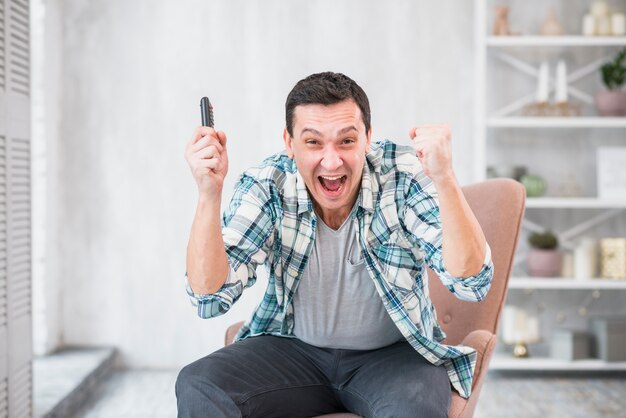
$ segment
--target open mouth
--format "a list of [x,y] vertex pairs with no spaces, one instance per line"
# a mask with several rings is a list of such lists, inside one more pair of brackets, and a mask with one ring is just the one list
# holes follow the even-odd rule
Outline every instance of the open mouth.
[[318,179],[325,190],[332,193],[336,193],[340,192],[347,178],[346,174],[341,176],[318,176]]

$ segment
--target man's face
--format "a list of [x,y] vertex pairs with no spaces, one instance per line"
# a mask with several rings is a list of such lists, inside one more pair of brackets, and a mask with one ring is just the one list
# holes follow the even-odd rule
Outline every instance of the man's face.
[[313,200],[323,217],[335,215],[347,215],[353,206],[358,195],[366,152],[370,149],[371,131],[366,133],[359,106],[352,100],[346,100],[329,106],[317,104],[299,105],[294,109],[293,138],[289,135],[286,128],[284,134],[285,145],[289,157],[293,158]]

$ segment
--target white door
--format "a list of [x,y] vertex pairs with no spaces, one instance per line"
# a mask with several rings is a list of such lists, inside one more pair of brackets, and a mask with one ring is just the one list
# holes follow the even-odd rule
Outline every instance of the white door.
[[27,0],[0,0],[0,417],[20,418],[32,416],[32,346],[31,323],[31,215],[30,172],[30,86],[29,5]]

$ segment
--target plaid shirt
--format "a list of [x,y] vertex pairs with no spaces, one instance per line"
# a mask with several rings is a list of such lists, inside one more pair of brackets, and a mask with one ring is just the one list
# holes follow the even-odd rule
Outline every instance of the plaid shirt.
[[[468,301],[479,301],[486,297],[494,270],[488,245],[481,272],[469,278],[454,277],[444,268],[442,252],[442,232],[437,193],[432,181],[424,174],[412,148],[383,141],[372,144],[364,165],[360,192],[356,201],[357,236],[369,274],[386,309],[400,331],[417,352],[433,364],[445,366],[452,385],[464,398],[469,398],[476,359],[476,350],[466,346],[450,346],[440,343],[446,337],[437,322],[435,309],[429,296],[427,265],[436,273],[444,284],[457,298]],[[240,177],[230,204],[224,214],[222,231],[230,267],[228,278],[220,290],[213,294],[194,294],[187,281],[187,292],[202,318],[218,316],[228,311],[245,289],[255,283],[257,266],[264,264],[269,272],[268,286],[262,300],[254,313],[238,333],[237,339],[264,334],[294,337],[293,297],[312,249],[318,220],[304,182],[293,161],[282,152],[264,160],[260,166],[248,170]]]

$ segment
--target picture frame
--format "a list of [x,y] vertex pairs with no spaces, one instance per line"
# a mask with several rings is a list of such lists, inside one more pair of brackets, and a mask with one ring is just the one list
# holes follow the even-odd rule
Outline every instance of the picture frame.
[[602,146],[597,148],[597,190],[598,198],[607,200],[626,199],[626,147],[618,146]]

